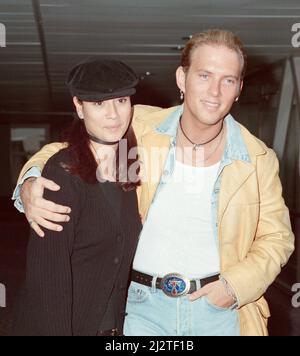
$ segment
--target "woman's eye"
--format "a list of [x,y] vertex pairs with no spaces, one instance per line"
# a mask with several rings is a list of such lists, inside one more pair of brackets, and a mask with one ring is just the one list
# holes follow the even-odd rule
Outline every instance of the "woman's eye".
[[98,101],[100,102],[96,102],[95,105],[98,106],[102,106],[103,102],[104,101]]
[[125,103],[129,100],[126,98],[122,98],[118,100],[120,101],[118,102],[123,103]]

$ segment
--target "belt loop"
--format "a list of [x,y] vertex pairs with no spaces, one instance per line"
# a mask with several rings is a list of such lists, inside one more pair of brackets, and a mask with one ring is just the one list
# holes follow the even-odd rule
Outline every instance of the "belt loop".
[[151,289],[151,293],[157,293],[156,283],[158,278],[158,276],[153,276],[152,280],[151,284],[152,283]]
[[200,290],[201,288],[201,283],[199,279],[197,279],[195,280],[196,284],[196,291]]

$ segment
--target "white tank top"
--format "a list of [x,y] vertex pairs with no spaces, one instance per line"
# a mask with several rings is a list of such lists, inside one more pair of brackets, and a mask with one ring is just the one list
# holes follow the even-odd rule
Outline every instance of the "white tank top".
[[202,278],[216,274],[220,272],[220,261],[218,249],[213,235],[211,205],[212,194],[220,164],[220,162],[210,167],[192,167],[176,161],[175,168],[172,176],[157,196],[151,207],[141,235],[133,267],[137,271],[155,276],[162,277],[170,273],[179,273],[190,279]]

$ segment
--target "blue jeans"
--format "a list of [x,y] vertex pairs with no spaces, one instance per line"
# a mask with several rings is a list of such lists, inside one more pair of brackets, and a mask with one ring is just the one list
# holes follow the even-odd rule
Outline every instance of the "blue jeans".
[[127,314],[125,321],[124,332],[125,336],[240,336],[239,320],[237,311],[222,308],[212,305],[205,296],[191,303],[186,296],[177,298],[172,298],[167,296],[160,290],[132,282],[129,291],[127,305]]

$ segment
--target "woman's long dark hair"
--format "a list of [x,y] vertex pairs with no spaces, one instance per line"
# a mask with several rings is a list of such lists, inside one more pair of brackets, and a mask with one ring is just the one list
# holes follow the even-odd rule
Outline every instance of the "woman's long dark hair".
[[[68,162],[68,166],[67,168],[70,173],[79,176],[84,181],[90,184],[94,184],[98,183],[97,174],[98,165],[92,152],[90,146],[90,140],[85,125],[84,121],[76,117],[70,126],[66,131],[64,135],[64,140],[68,145],[67,149],[71,156],[71,162]],[[123,191],[130,191],[136,189],[141,183],[138,177],[140,172],[139,157],[130,160],[128,154],[132,148],[137,148],[137,140],[131,125],[130,125],[124,137],[123,136],[124,142],[127,146],[127,155],[126,153],[127,162],[119,162],[119,146],[117,150],[116,171],[117,184]],[[134,164],[135,169],[135,179],[130,180],[128,172],[129,168]],[[122,167],[127,167],[126,172],[122,171]],[[122,180],[118,177],[123,177]],[[124,179],[124,176],[128,178]]]

